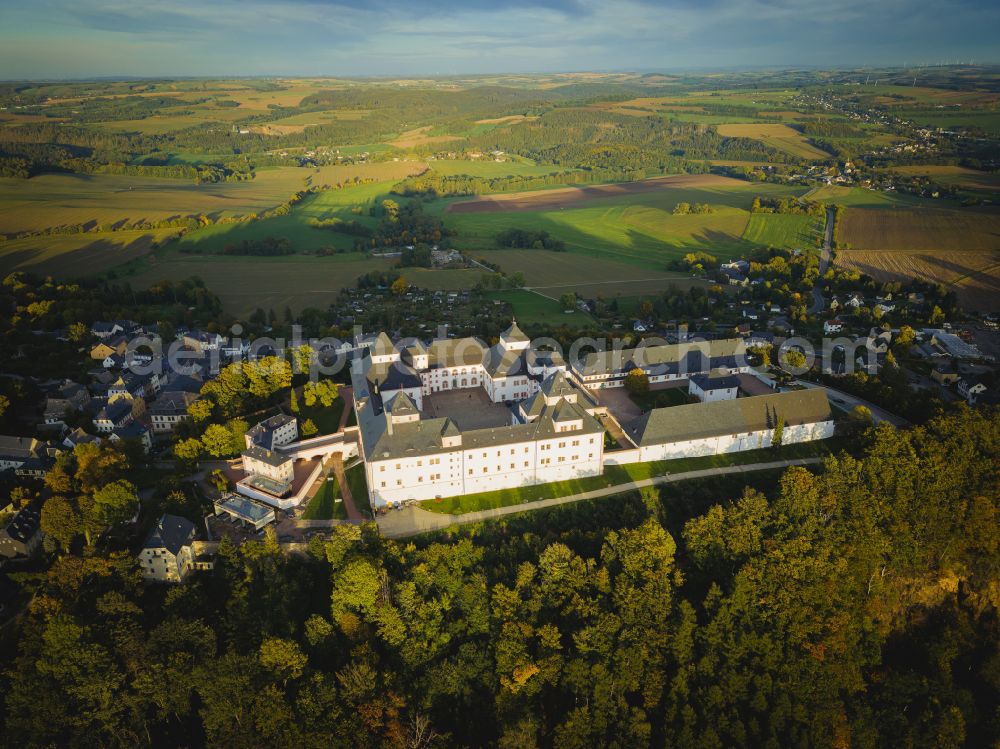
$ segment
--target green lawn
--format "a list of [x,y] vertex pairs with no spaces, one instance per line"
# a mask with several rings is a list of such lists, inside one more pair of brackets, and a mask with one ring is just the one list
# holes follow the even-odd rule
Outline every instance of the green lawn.
[[343,501],[335,501],[342,498],[335,475],[330,473],[317,493],[310,502],[302,516],[305,520],[346,519],[346,511]]
[[318,435],[332,434],[338,432],[342,412],[345,404],[343,398],[338,397],[329,408],[318,402],[311,407],[305,405],[301,395],[299,395],[299,412],[297,416],[300,426],[307,419],[311,419],[318,428]]
[[[285,237],[291,241],[296,252],[313,251],[326,247],[349,250],[354,246],[355,237],[344,233],[310,227],[308,223],[310,219],[340,218],[346,221],[353,221],[373,227],[377,225],[378,219],[368,215],[367,207],[387,196],[396,180],[358,185],[338,190],[330,190],[308,195],[286,215],[263,220],[210,226],[187,233],[180,241],[171,246],[172,251],[194,253],[220,253],[227,245],[273,237]],[[310,174],[303,169],[303,179]],[[249,261],[257,258],[242,258]]]
[[697,401],[697,399],[689,396],[686,387],[675,387],[659,390],[654,390],[640,394],[630,394],[630,399],[639,406],[644,413],[656,408],[669,407],[689,404]]
[[802,249],[815,248],[824,228],[824,218],[804,215],[768,214],[758,213],[752,214],[743,235],[744,239],[755,244],[784,249]]
[[501,299],[511,304],[515,315],[520,323],[530,324],[566,325],[570,327],[583,328],[590,326],[593,322],[591,316],[578,310],[569,313],[565,312],[558,301],[527,290],[511,290],[488,292],[487,297],[495,299]]
[[429,168],[436,172],[446,176],[463,175],[491,178],[509,176],[542,176],[554,173],[560,173],[577,170],[570,170],[554,165],[540,165],[527,161],[507,161],[498,163],[492,160],[435,160],[426,162]]
[[[802,194],[803,189],[776,185],[763,186],[747,184],[666,188],[654,192],[595,198],[586,202],[528,210],[469,213],[444,213],[445,225],[457,232],[454,242],[458,248],[473,250],[488,250],[496,247],[496,237],[501,231],[512,228],[547,232],[564,242],[569,253],[595,256],[663,271],[668,261],[695,250],[704,250],[722,259],[739,255],[751,247],[743,238],[750,215],[748,210],[756,194],[782,196]],[[713,213],[674,215],[672,210],[679,202],[706,203],[713,207]]]
[[345,477],[354,502],[354,506],[363,513],[367,514],[371,511],[368,496],[368,490],[364,464],[360,463],[345,472]]
[[822,457],[830,454],[840,447],[840,442],[834,439],[745,452],[606,467],[602,475],[572,480],[425,501],[420,504],[422,508],[430,511],[449,514],[460,514],[487,509],[518,505],[545,499],[567,496],[660,476],[710,468],[807,457]]

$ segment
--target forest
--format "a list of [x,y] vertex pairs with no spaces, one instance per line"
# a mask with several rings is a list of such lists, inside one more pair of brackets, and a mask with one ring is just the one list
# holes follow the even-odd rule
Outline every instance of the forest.
[[[131,555],[106,544],[92,526],[64,512],[55,561],[46,572],[12,574],[30,593],[30,604],[4,654],[2,700],[5,744],[24,747],[96,745],[374,747],[494,746],[501,747],[952,747],[992,745],[1000,734],[1000,661],[997,608],[1000,598],[1000,516],[997,509],[1000,424],[997,412],[960,409],[908,431],[869,429],[853,452],[830,457],[818,473],[792,467],[780,475],[733,482],[717,479],[520,516],[442,536],[397,542],[381,538],[373,526],[339,525],[328,543],[314,539],[302,555],[282,553],[273,535],[237,548],[223,541],[214,568],[175,588],[143,586]],[[85,466],[67,461],[50,487],[67,507],[89,508],[121,474],[122,462],[89,456]],[[179,488],[164,499],[165,507],[196,519],[201,509]]]

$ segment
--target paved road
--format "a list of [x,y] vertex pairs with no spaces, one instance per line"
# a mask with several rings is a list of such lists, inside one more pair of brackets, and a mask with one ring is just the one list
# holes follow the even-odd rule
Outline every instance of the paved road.
[[822,293],[822,289],[823,277],[831,261],[832,238],[834,222],[834,209],[828,208],[826,216],[826,225],[825,236],[820,258],[819,275],[812,291],[813,299],[813,304],[809,311],[811,314],[819,314],[825,309],[825,302]]
[[797,383],[807,388],[821,388],[826,390],[830,401],[848,411],[859,405],[867,407],[871,411],[875,425],[885,422],[897,427],[904,427],[912,425],[909,421],[892,413],[865,400],[834,388],[798,379]]
[[441,530],[453,525],[473,523],[519,513],[617,494],[652,486],[712,476],[743,473],[821,463],[823,459],[816,457],[703,469],[645,479],[567,496],[540,500],[534,502],[456,515],[430,512],[414,505],[400,510],[393,510],[376,518],[381,534],[390,538],[403,538],[427,532]]

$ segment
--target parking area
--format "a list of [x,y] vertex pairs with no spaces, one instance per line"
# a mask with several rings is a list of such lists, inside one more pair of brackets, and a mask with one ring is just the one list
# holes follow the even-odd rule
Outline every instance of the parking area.
[[461,430],[481,429],[509,425],[511,421],[511,409],[502,404],[493,403],[482,388],[476,387],[431,394],[423,396],[423,411],[426,416],[451,418]]

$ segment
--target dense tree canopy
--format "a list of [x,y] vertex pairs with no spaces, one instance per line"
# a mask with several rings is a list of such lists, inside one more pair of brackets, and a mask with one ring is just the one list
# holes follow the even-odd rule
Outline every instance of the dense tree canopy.
[[[694,485],[525,516],[440,539],[401,544],[381,538],[372,526],[337,525],[329,542],[314,541],[304,557],[282,553],[273,534],[238,548],[223,540],[215,569],[171,590],[141,587],[130,555],[62,555],[44,577],[30,582],[35,594],[5,675],[5,738],[19,746],[132,744],[201,745],[588,747],[875,746],[949,747],[990,745],[1000,731],[998,625],[1000,546],[997,413],[963,410],[903,433],[886,427],[870,431],[864,455],[831,457],[817,474],[798,467],[729,501],[724,492],[693,503]],[[47,510],[52,531],[72,521],[74,509],[58,503]]]

